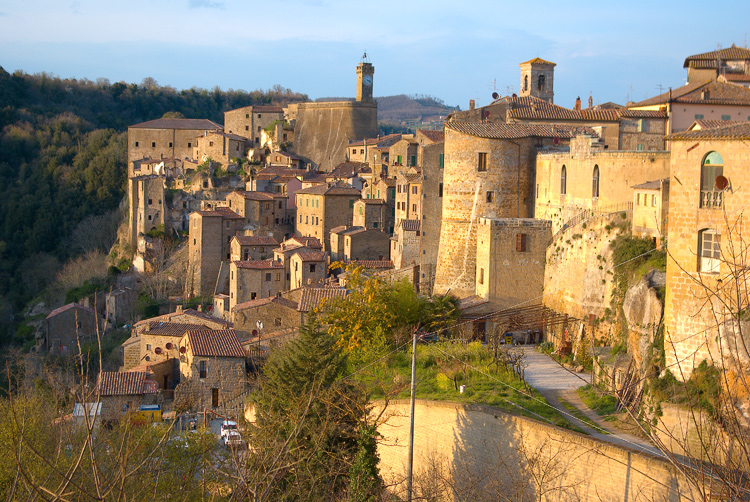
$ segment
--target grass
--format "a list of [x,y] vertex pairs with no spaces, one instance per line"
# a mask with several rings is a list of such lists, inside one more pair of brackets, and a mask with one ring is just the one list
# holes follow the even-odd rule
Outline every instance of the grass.
[[[416,398],[421,399],[493,406],[510,413],[548,421],[558,426],[574,430],[580,430],[571,424],[535,390],[524,385],[513,372],[495,363],[491,352],[478,343],[467,344],[446,342],[419,345],[417,349],[417,377]],[[409,387],[411,354],[411,350],[396,352],[358,374],[356,378],[368,391],[372,399],[382,399],[388,391],[390,399],[407,399],[411,396]],[[465,385],[465,390],[462,394],[456,388]]]
[[591,385],[587,385],[578,389],[578,393],[584,404],[597,413],[602,416],[608,421],[616,421],[617,403],[614,397],[603,393]]
[[558,399],[565,409],[572,415],[577,419],[584,423],[598,432],[608,434],[610,433],[606,431],[602,431],[600,426],[594,422],[585,415],[577,408],[564,399],[558,397]]

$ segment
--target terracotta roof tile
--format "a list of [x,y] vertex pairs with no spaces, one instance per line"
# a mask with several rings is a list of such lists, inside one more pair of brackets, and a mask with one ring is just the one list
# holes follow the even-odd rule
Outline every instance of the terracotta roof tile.
[[421,227],[421,221],[417,219],[403,219],[399,221],[398,226],[402,228],[406,231],[419,231]]
[[[681,103],[725,105],[743,105],[750,106],[750,89],[738,85],[722,82],[707,81],[689,84],[677,89],[671,90],[671,96],[672,102]],[[646,106],[650,106],[669,103],[670,93],[668,92],[631,105],[630,108]]]
[[154,322],[170,322],[171,318],[178,316],[186,316],[194,318],[197,325],[201,320],[204,321],[218,323],[227,327],[231,327],[234,325],[230,322],[203,312],[199,312],[194,309],[185,309],[182,311],[177,311],[159,316],[139,321],[135,323],[135,327]]
[[204,217],[219,217],[230,220],[233,219],[243,219],[243,217],[239,215],[235,212],[227,207],[220,206],[215,208],[211,210],[199,210],[194,212]]
[[722,77],[729,82],[750,82],[750,75],[742,74],[738,74],[726,73],[722,75]]
[[239,268],[244,269],[259,269],[263,270],[268,269],[282,269],[284,268],[283,264],[273,260],[241,260],[232,262]]
[[445,128],[474,136],[493,139],[517,139],[529,137],[545,137],[552,138],[556,137],[561,138],[568,139],[580,134],[586,134],[595,137],[599,136],[592,128],[585,126],[576,127],[572,126],[529,124],[521,124],[517,123],[509,124],[496,122],[490,123],[466,122],[445,122]]
[[663,184],[669,184],[670,178],[664,178],[664,179],[648,181],[637,185],[632,186],[631,188],[638,189],[655,189],[657,190],[661,188]]
[[207,330],[191,331],[186,334],[190,349],[194,356],[244,358],[246,354],[238,338],[234,329],[229,329],[225,330]]
[[104,371],[99,373],[98,380],[98,388],[101,396],[119,396],[140,395],[158,392],[158,386],[155,381],[147,381],[152,373],[143,371],[109,372]]
[[686,57],[683,68],[694,67],[696,62],[709,62],[714,65],[709,67],[715,68],[717,60],[721,60],[725,61],[730,60],[750,60],[750,50],[746,48],[737,47],[733,44],[731,47],[690,56]]
[[388,269],[393,268],[393,262],[389,260],[352,260],[342,262],[346,265],[351,264],[357,266],[361,266],[365,268],[384,269]]
[[525,96],[523,97],[513,97],[505,98],[508,104],[507,113],[507,117],[515,119],[524,119],[580,121],[615,121],[619,120],[619,116],[616,110],[610,109],[598,109],[574,110],[562,107],[538,98],[531,96]]
[[323,303],[332,299],[337,299],[344,298],[348,295],[348,291],[344,289],[334,288],[306,288],[302,291],[302,295],[299,303],[298,310],[302,312],[308,312],[322,305]]
[[666,111],[658,110],[645,110],[623,109],[618,110],[621,117],[632,118],[662,118],[666,119],[668,115]]
[[80,310],[82,310],[93,315],[94,314],[94,310],[76,303],[74,302],[60,307],[52,311],[47,315],[46,319],[49,319],[62,313],[74,308]]
[[444,142],[444,133],[441,129],[440,131],[436,130],[421,129],[417,131],[426,137],[434,143],[439,143]]
[[248,200],[263,201],[272,201],[278,198],[284,199],[287,196],[280,194],[275,194],[270,192],[258,191],[245,191],[240,190],[233,192],[238,194]]
[[233,238],[242,246],[278,246],[278,241],[271,236],[253,236],[237,235]]
[[161,118],[129,126],[131,128],[158,129],[202,130],[221,130],[224,128],[221,125],[206,119],[169,118]]
[[344,182],[340,181],[330,186],[327,184],[315,186],[296,191],[296,194],[323,195],[354,195],[361,196],[360,190],[359,190]]
[[556,66],[556,64],[552,62],[537,57],[535,58],[530,60],[519,64],[519,66],[526,64],[544,64]]
[[727,121],[717,120],[697,119],[691,127],[695,128],[696,125],[700,129],[707,129],[720,127],[724,127],[732,125],[736,125],[744,123],[744,121]]
[[702,129],[672,134],[666,138],[670,140],[692,140],[696,139],[715,140],[750,140],[750,122],[746,122],[737,124],[714,128]]
[[181,336],[190,330],[205,329],[204,325],[188,323],[155,322],[150,322],[148,328],[144,333],[152,335]]
[[323,262],[327,260],[327,253],[323,251],[312,250],[304,248],[299,248],[301,249],[293,254],[298,255],[302,262]]
[[380,199],[360,199],[362,200],[356,202],[360,202],[365,204],[366,205],[376,205],[385,204],[384,200]]
[[398,133],[394,133],[386,136],[375,138],[369,138],[352,142],[347,146],[363,146],[367,143],[367,146],[372,146],[383,147],[390,146],[402,138],[402,134]]

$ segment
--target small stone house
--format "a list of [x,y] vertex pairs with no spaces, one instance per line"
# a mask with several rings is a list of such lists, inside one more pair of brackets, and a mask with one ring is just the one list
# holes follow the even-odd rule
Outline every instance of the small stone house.
[[344,260],[380,260],[387,259],[389,255],[390,239],[389,234],[374,228],[360,228],[355,231],[349,232],[344,235],[344,244],[343,249]]
[[52,354],[65,354],[77,352],[77,342],[85,343],[96,339],[97,326],[101,331],[104,326],[103,322],[96,314],[94,310],[76,303],[71,303],[54,310],[45,318],[46,330],[45,349]]
[[414,264],[419,264],[420,258],[420,239],[421,221],[416,219],[406,219],[398,222],[394,235],[391,239],[391,260],[394,264],[394,268],[399,269]]
[[118,418],[128,412],[138,410],[139,406],[145,404],[155,404],[158,393],[158,384],[154,378],[153,371],[139,371],[109,372],[103,371],[98,375],[97,389],[102,403],[101,415],[106,421]]
[[175,391],[175,402],[194,410],[225,408],[232,406],[235,399],[242,395],[247,388],[245,366],[246,354],[234,329],[223,330],[197,330],[186,333],[180,343],[180,382]]
[[660,244],[667,234],[667,223],[669,200],[669,191],[670,181],[668,177],[660,180],[650,181],[633,186],[634,192],[632,230],[633,234],[654,239],[656,243]]
[[230,245],[231,261],[264,260],[273,256],[273,251],[279,244],[277,240],[270,236],[266,236],[254,235],[250,236],[244,235],[238,235],[233,237]]
[[290,289],[295,289],[304,286],[312,286],[322,284],[325,280],[327,273],[328,256],[326,252],[304,249],[295,252],[290,259],[290,270],[291,278]]
[[231,317],[234,323],[236,331],[240,337],[245,338],[263,336],[267,334],[300,326],[303,321],[304,315],[298,309],[297,303],[277,295],[272,297],[264,298],[237,304],[231,311]]
[[274,296],[285,289],[284,264],[272,260],[250,261],[235,261],[230,264],[229,306],[230,310],[239,303],[252,300]]

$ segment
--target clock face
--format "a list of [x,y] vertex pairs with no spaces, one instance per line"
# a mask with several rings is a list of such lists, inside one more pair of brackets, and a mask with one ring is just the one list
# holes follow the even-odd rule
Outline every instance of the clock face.
[[372,85],[372,80],[373,82],[372,76],[368,75],[367,75],[363,77],[363,81],[364,85]]

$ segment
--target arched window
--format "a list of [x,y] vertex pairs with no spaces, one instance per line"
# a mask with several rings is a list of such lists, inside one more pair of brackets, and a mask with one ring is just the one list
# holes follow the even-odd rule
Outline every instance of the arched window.
[[524,76],[524,83],[523,88],[524,92],[527,91],[528,91],[528,83],[529,77],[528,79],[528,74]]
[[566,172],[566,167],[567,166],[563,165],[561,170],[560,181],[560,194],[562,195],[566,195],[567,190],[566,177],[567,177]]
[[716,178],[723,175],[723,158],[719,153],[712,151],[707,154],[704,158],[701,167],[701,194],[700,207],[705,208],[718,208],[722,206],[722,191],[716,185]]
[[598,165],[595,165],[594,167],[592,179],[592,198],[599,198],[599,183],[600,175]]
[[544,74],[540,74],[538,77],[538,91],[544,91],[545,85],[545,76]]
[[703,273],[719,273],[721,253],[720,246],[720,234],[712,229],[704,229],[699,232],[699,245],[698,270]]

